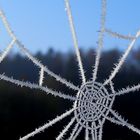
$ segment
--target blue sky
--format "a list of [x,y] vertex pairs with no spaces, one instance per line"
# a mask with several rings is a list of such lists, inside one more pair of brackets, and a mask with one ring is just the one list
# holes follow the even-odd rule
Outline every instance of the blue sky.
[[[2,8],[6,15],[13,30],[17,36],[28,49],[33,53],[39,50],[46,52],[49,47],[53,46],[54,49],[59,50],[65,52],[73,49],[73,44],[70,31],[66,13],[64,9],[65,9],[64,4],[64,0],[42,0],[38,1],[32,0],[23,0],[25,1],[15,0],[10,1],[8,0],[0,0],[0,8]],[[101,5],[101,0],[70,0],[77,33],[78,36],[79,46],[85,50],[92,47],[96,47],[96,44],[98,36],[99,25],[100,21]],[[108,0],[107,13],[107,18],[106,27],[123,34],[127,34],[131,33],[133,36],[139,28],[140,30],[140,0]],[[105,49],[111,49],[117,47],[121,49],[125,49],[129,43],[128,41],[122,41],[118,39],[114,39],[111,37],[106,36],[105,41]],[[2,36],[0,39],[0,47],[4,48],[6,44],[8,44],[9,39],[4,32],[2,25],[0,25],[0,36]],[[140,44],[139,40],[136,45]]]

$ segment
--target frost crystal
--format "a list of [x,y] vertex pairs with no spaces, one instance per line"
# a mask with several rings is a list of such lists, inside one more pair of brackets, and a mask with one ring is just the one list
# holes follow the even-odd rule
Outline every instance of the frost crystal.
[[[81,84],[80,88],[63,78],[50,71],[47,67],[40,63],[40,61],[33,57],[30,53],[22,44],[17,38],[9,25],[5,16],[2,10],[0,10],[0,16],[5,27],[9,35],[12,39],[11,42],[0,56],[0,62],[2,62],[12,48],[15,43],[25,55],[40,69],[39,76],[39,80],[38,84],[27,82],[21,81],[8,77],[4,74],[0,74],[0,79],[10,82],[22,87],[24,86],[33,89],[39,89],[45,92],[45,93],[54,95],[64,99],[69,99],[67,100],[73,101],[73,107],[69,110],[40,127],[35,129],[33,132],[29,133],[25,136],[21,137],[20,140],[26,140],[31,137],[32,137],[48,128],[69,115],[73,114],[71,121],[64,128],[57,137],[56,140],[60,140],[65,138],[65,136],[69,129],[73,124],[74,127],[68,139],[71,140],[75,140],[80,133],[84,128],[85,132],[85,140],[90,140],[88,139],[97,140],[102,140],[103,126],[106,120],[118,125],[124,126],[135,132],[140,135],[140,130],[134,126],[123,119],[117,112],[112,109],[113,104],[116,96],[119,96],[131,92],[133,92],[140,89],[140,84],[130,87],[124,88],[118,91],[114,91],[114,86],[112,81],[118,72],[125,61],[129,53],[133,47],[135,43],[140,36],[140,31],[137,32],[135,36],[123,35],[105,28],[106,14],[106,0],[102,0],[102,9],[100,31],[99,33],[98,44],[95,63],[93,71],[93,76],[90,81],[87,81],[85,75],[78,45],[78,42],[75,29],[71,11],[69,0],[65,0],[65,9],[67,13],[71,31],[75,49],[76,54],[79,68],[79,73],[82,80],[82,84]],[[109,77],[102,84],[96,81],[98,70],[101,55],[101,51],[103,47],[104,43],[104,37],[105,33],[117,38],[129,40],[131,41],[126,50],[113,69]],[[44,86],[43,85],[44,73],[46,73],[53,77],[58,81],[77,92],[77,95],[73,96],[67,95],[63,93],[55,91]],[[111,92],[109,92],[106,86],[110,86]]]

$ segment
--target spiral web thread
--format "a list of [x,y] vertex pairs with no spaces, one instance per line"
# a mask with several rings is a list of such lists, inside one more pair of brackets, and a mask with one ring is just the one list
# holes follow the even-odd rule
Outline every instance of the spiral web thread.
[[[71,127],[73,127],[72,131],[68,139],[71,140],[75,140],[83,129],[85,130],[85,140],[90,140],[88,139],[97,140],[102,140],[103,126],[105,121],[107,120],[115,124],[119,125],[124,126],[135,132],[140,136],[140,129],[137,128],[123,119],[117,112],[112,109],[113,104],[116,96],[118,96],[129,93],[129,92],[133,92],[140,89],[140,84],[131,87],[123,88],[117,91],[114,90],[114,86],[112,81],[124,63],[127,57],[134,45],[137,40],[140,36],[140,29],[134,36],[128,35],[123,35],[119,33],[112,31],[109,29],[105,28],[106,15],[106,11],[107,1],[105,0],[101,0],[102,4],[101,21],[99,36],[98,41],[98,47],[96,52],[96,56],[95,63],[93,71],[93,76],[91,81],[87,81],[85,75],[81,57],[78,45],[78,41],[75,28],[70,6],[69,0],[64,0],[65,4],[65,8],[67,13],[73,40],[79,68],[79,72],[82,83],[80,88],[76,86],[72,83],[61,77],[57,75],[51,71],[38,60],[33,56],[31,54],[28,49],[24,47],[20,40],[16,37],[9,24],[5,15],[1,9],[0,12],[0,17],[8,33],[11,38],[11,41],[4,51],[0,55],[0,64],[10,52],[14,45],[18,47],[22,53],[26,55],[29,60],[30,60],[40,69],[39,74],[39,79],[38,83],[31,83],[27,81],[22,81],[15,79],[9,77],[4,74],[0,74],[0,79],[5,81],[10,82],[22,87],[27,87],[33,89],[39,89],[43,91],[47,94],[51,94],[58,97],[69,100],[73,102],[73,107],[69,110],[40,127],[35,129],[34,131],[20,138],[20,140],[26,140],[31,137],[32,137],[50,127],[59,121],[60,121],[70,115],[74,115],[71,120],[64,128],[56,138],[56,140],[60,140],[65,138],[65,136]],[[101,56],[101,52],[104,44],[104,35],[107,34],[116,38],[128,40],[131,41],[124,53],[116,64],[112,71],[110,75],[103,83],[99,83],[96,81],[97,77],[98,69]],[[45,73],[55,78],[58,81],[77,92],[77,94],[72,96],[56,91],[45,86],[43,86],[44,74]],[[108,92],[107,85],[109,85],[111,92]]]

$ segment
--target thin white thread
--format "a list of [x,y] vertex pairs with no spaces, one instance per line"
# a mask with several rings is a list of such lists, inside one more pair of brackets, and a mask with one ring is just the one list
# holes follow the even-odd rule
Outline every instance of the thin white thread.
[[109,83],[116,75],[125,61],[127,57],[134,45],[137,39],[140,35],[140,30],[136,33],[135,37],[130,44],[123,55],[120,59],[116,65],[115,63],[115,67],[109,77],[104,83],[103,85],[105,85]]
[[47,123],[44,125],[36,129],[34,129],[36,130],[32,132],[21,138],[19,139],[22,140],[26,140],[31,137],[32,137],[37,134],[43,131],[49,127],[53,125],[66,117],[71,114],[74,110],[75,109],[70,109],[72,110],[67,111],[63,114],[50,121],[51,122]]
[[140,84],[136,85],[135,85],[131,87],[129,86],[125,88],[123,88],[117,92],[109,95],[110,96],[118,96],[126,94],[132,92],[139,91],[140,89]]
[[16,38],[11,28],[10,27],[5,15],[4,14],[4,13],[1,9],[0,12],[0,16],[5,27],[8,33],[12,39],[16,39]]
[[42,67],[39,74],[39,85],[42,86],[44,77],[44,68]]
[[120,39],[131,40],[135,39],[135,37],[128,35],[123,35],[116,32],[114,32],[109,29],[105,29],[105,32],[112,36],[113,37],[119,38]]
[[0,56],[0,64],[8,54],[12,48],[16,41],[16,39],[13,39],[7,47]]
[[[140,130],[138,128],[135,127],[134,126],[126,121],[119,115],[116,112],[112,111],[111,112],[114,116],[116,119],[110,117],[106,118],[112,122],[119,125],[125,126],[134,132],[135,132],[140,135]],[[117,119],[117,120],[116,120]]]
[[95,81],[97,77],[97,73],[99,65],[101,55],[101,51],[103,47],[104,39],[105,26],[106,16],[106,0],[101,0],[102,2],[102,8],[101,19],[101,23],[100,27],[101,25],[100,29],[101,27],[98,40],[98,47],[96,53],[95,66],[94,65],[93,76],[93,81]]
[[65,128],[64,128],[62,132],[59,132],[61,133],[57,136],[56,140],[61,140],[64,136],[68,130],[74,122],[75,121],[75,117],[74,116]]
[[43,91],[48,94],[49,93],[55,96],[62,97],[60,98],[68,99],[74,101],[72,100],[76,100],[76,98],[69,95],[66,95],[60,92],[57,92],[53,90],[46,87],[39,86],[38,84],[33,84],[29,82],[25,82],[18,80],[14,79],[11,77],[5,76],[4,74],[0,74],[0,79],[1,79],[14,84],[22,87],[27,87],[33,89],[39,89]]
[[5,15],[4,14],[2,10],[0,10],[0,16],[5,27],[8,33],[12,38],[14,40],[16,40],[16,42],[15,42],[17,45],[21,50],[21,52],[22,52],[36,65],[40,68],[44,68],[45,73],[46,72],[51,76],[55,78],[55,79],[63,84],[67,85],[66,86],[75,90],[78,90],[78,87],[77,87],[71,83],[66,80],[67,79],[62,78],[51,71],[46,67],[42,64],[40,64],[42,63],[30,54],[31,53],[27,50],[28,49],[23,46],[25,45],[22,45],[22,44],[17,38],[11,28],[9,23],[8,22]]
[[79,67],[81,78],[82,76],[82,82],[85,83],[86,82],[85,73],[84,71],[82,62],[79,49],[78,44],[78,42],[75,29],[72,15],[70,6],[69,1],[70,0],[65,0],[66,9],[69,21],[71,31],[73,39],[75,50],[76,54]]
[[79,123],[76,123],[76,124],[73,130],[72,129],[72,133],[70,135],[69,140],[72,140],[74,136],[74,135],[78,130],[79,125],[80,127]]

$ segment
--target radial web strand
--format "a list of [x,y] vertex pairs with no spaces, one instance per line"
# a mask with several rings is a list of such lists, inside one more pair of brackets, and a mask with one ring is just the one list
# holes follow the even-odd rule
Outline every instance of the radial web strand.
[[81,124],[77,123],[76,124],[73,130],[72,129],[72,133],[70,135],[69,140],[73,139],[75,133],[77,132],[80,125]]
[[36,129],[34,129],[36,130],[32,132],[21,138],[19,139],[22,140],[26,140],[31,137],[32,137],[37,134],[43,131],[56,123],[60,121],[72,113],[75,109],[70,109],[72,110],[67,111],[63,114],[50,121],[51,122],[47,123],[40,127]]
[[16,41],[16,39],[13,39],[11,42],[4,51],[5,52],[1,53],[0,58],[0,64],[8,54],[12,48]]
[[112,72],[108,79],[105,81],[103,85],[105,85],[109,83],[116,75],[122,66],[125,61],[127,57],[134,45],[137,39],[140,35],[140,31],[139,30],[136,34],[135,38],[134,38],[128,47],[123,55],[120,59],[116,65],[115,63],[115,67]]
[[95,66],[94,65],[93,76],[93,81],[95,81],[97,77],[97,73],[99,65],[101,55],[101,51],[103,47],[104,37],[105,28],[106,14],[106,0],[102,0],[102,7],[101,20],[100,31],[98,41],[98,47],[96,53]]
[[88,127],[88,123],[86,124],[87,128],[85,130],[85,140],[89,140],[89,132]]
[[130,35],[123,35],[119,33],[111,31],[110,29],[105,29],[105,32],[113,37],[119,38],[119,39],[132,40],[136,38]]
[[72,82],[68,82],[66,79],[62,78],[51,71],[45,66],[41,63],[40,62],[40,61],[36,59],[36,58],[31,55],[31,53],[27,50],[28,49],[24,47],[21,43],[21,42],[18,41],[16,42],[18,46],[21,50],[29,59],[30,60],[37,66],[40,68],[43,68],[46,73],[55,78],[55,79],[63,84],[64,84],[68,87],[74,90],[79,90],[79,88],[71,83]]
[[75,140],[78,136],[80,132],[81,132],[83,127],[81,125],[78,130],[76,132],[72,139],[73,140]]
[[99,129],[99,133],[98,138],[99,140],[103,140],[102,139],[103,128],[101,127]]
[[70,6],[69,1],[70,0],[65,0],[66,11],[67,13],[70,26],[71,31],[74,44],[76,54],[79,68],[81,77],[82,78],[82,82],[85,83],[86,82],[85,73],[84,71],[82,62],[79,49],[78,42],[75,29],[72,15]]
[[[117,114],[116,112],[113,111],[113,110],[111,112],[113,114],[114,117],[113,118],[108,117],[107,119],[116,124],[121,125],[121,126],[125,126],[134,132],[135,132],[140,135],[140,129],[137,128],[133,126],[133,125],[124,120],[120,115]],[[115,117],[115,118],[114,118]],[[115,119],[116,118],[116,119]]]
[[59,132],[61,133],[57,136],[56,140],[60,140],[63,139],[64,136],[68,130],[74,122],[75,121],[75,117],[74,116],[65,128],[64,128],[62,132]]
[[23,87],[27,87],[33,89],[38,89],[43,91],[48,94],[49,93],[55,96],[62,97],[60,98],[68,99],[74,101],[76,100],[76,98],[69,95],[66,95],[60,92],[53,91],[53,90],[46,87],[40,86],[37,84],[33,84],[29,82],[24,82],[19,80],[13,79],[11,76],[11,78],[7,76],[3,75],[5,74],[0,74],[0,79],[4,80],[8,82],[10,82],[19,86]]
[[42,86],[44,77],[44,68],[42,67],[39,73],[39,85]]
[[136,85],[135,85],[131,87],[129,86],[126,88],[124,88],[120,90],[114,94],[112,94],[109,96],[113,95],[117,96],[125,94],[132,92],[139,91],[140,89],[140,84]]
[[51,71],[41,63],[34,57],[33,57],[20,41],[18,40],[11,28],[10,25],[7,20],[5,15],[4,14],[2,10],[0,10],[0,16],[5,27],[8,33],[13,40],[15,40],[15,42],[17,45],[26,56],[36,65],[40,68],[44,68],[45,73],[46,72],[51,76],[55,78],[55,79],[63,84],[64,84],[68,87],[75,90],[79,90],[78,87],[77,87],[71,83],[66,80],[67,79],[62,78]]

